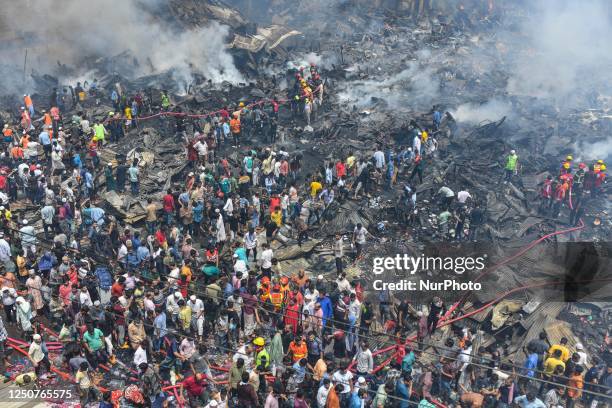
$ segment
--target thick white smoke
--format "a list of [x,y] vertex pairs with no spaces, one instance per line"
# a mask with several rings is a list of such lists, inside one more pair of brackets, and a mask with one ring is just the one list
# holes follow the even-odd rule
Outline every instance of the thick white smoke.
[[[212,21],[202,28],[188,31],[173,28],[153,15],[165,5],[158,0],[25,0],[18,2],[4,2],[1,16],[2,22],[11,31],[33,39],[28,47],[28,66],[43,73],[52,72],[57,60],[68,65],[83,65],[83,58],[109,57],[127,51],[137,59],[138,65],[132,73],[136,76],[162,72],[174,68],[176,80],[188,82],[193,72],[199,73],[216,82],[227,80],[235,83],[242,80],[242,76],[236,68],[231,55],[225,50],[225,40],[228,34],[228,28]],[[2,53],[8,60],[23,61],[24,50],[15,47]]]
[[524,18],[518,32],[508,45],[511,50],[510,56],[513,64],[508,90],[510,94],[534,96],[540,98],[552,98],[561,107],[570,107],[576,104],[577,97],[582,97],[593,89],[601,93],[609,92],[612,87],[612,49],[609,42],[612,37],[611,4],[608,0],[573,1],[569,0],[542,0],[529,3],[532,14]]
[[372,104],[372,98],[381,98],[393,109],[422,108],[429,109],[439,96],[440,84],[432,66],[420,66],[417,62],[411,61],[406,69],[386,79],[373,79],[344,83],[344,88],[338,95],[341,102],[353,104],[360,107],[365,107]]
[[468,103],[458,106],[456,110],[450,110],[456,120],[460,122],[474,124],[478,124],[485,121],[496,121],[505,116],[509,116],[512,112],[512,108],[510,104],[500,100],[495,99],[482,104],[476,104]]

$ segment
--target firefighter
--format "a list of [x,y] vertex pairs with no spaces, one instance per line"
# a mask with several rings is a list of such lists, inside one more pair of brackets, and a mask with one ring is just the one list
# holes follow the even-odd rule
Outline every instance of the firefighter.
[[572,168],[571,170],[572,165],[573,157],[572,155],[567,155],[565,160],[561,163],[560,171],[560,175],[571,173]]
[[547,211],[551,208],[552,204],[553,190],[553,179],[551,175],[548,175],[546,180],[544,182],[542,187],[540,191],[540,203],[538,211],[540,212]]
[[273,306],[275,311],[277,312],[281,311],[283,306],[284,298],[283,294],[281,290],[281,286],[279,284],[275,284],[272,288],[271,292],[270,293],[270,301]]

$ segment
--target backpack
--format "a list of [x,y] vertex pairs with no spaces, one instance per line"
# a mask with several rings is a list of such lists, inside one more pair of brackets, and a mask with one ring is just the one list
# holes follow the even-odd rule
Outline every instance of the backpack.
[[113,281],[110,272],[106,267],[102,266],[98,266],[95,271],[95,275],[97,278],[101,289],[106,290],[110,289],[111,286]]

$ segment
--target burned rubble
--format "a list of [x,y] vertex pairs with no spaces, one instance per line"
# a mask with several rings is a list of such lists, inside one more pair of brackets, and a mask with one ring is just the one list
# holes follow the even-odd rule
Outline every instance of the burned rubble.
[[[333,307],[347,307],[339,322],[335,310],[321,329],[321,355],[335,354],[344,332],[352,355],[337,356],[335,368],[345,365],[378,386],[406,371],[401,363],[405,345],[420,356],[410,371],[417,384],[460,338],[475,371],[518,376],[522,396],[539,380],[555,382],[551,372],[531,376],[522,368],[534,343],[545,333],[545,345],[588,354],[587,371],[609,358],[612,210],[604,163],[610,162],[612,121],[610,89],[600,77],[560,92],[546,77],[532,94],[522,92],[525,80],[515,63],[538,52],[523,30],[529,7],[521,3],[469,1],[466,7],[447,2],[411,1],[226,1],[175,0],[141,8],[148,21],[179,37],[196,31],[200,41],[219,27],[222,43],[216,36],[201,59],[185,55],[180,64],[164,64],[132,48],[63,63],[47,70],[24,69],[22,83],[37,108],[25,131],[37,145],[39,132],[52,131],[63,155],[64,168],[43,174],[45,188],[58,195],[33,197],[9,145],[4,147],[4,173],[12,191],[1,204],[11,209],[3,230],[28,253],[26,225],[32,226],[39,246],[34,258],[64,245],[63,253],[79,259],[78,270],[108,268],[113,278],[138,276],[142,297],[160,293],[168,315],[168,297],[181,299],[171,317],[181,338],[205,345],[216,381],[234,381],[235,356],[262,350],[259,339],[270,349],[277,323],[296,324],[293,334],[300,338],[302,323],[317,333],[312,294],[302,282],[301,303],[312,301],[313,310],[304,314],[297,300],[274,305],[274,290],[301,282],[300,270],[320,293],[333,295]],[[372,271],[377,258],[396,256],[484,256],[486,267],[477,275],[426,270],[410,275],[394,268],[380,276]],[[467,279],[481,281],[486,291],[379,291],[374,281],[381,280]],[[226,290],[217,279],[230,285],[224,303],[248,274],[256,282],[252,299],[237,302],[240,314],[236,336],[219,339],[219,311],[227,307],[216,298]],[[51,228],[41,208],[68,199],[67,188],[79,197],[69,203],[82,214],[94,207],[103,215],[77,233],[54,217]],[[2,88],[0,120],[14,131],[15,146],[22,145],[21,126],[29,108],[10,87]],[[149,344],[147,352],[181,407],[182,378],[190,375],[159,360],[160,345]],[[125,389],[141,366],[120,363],[94,381],[100,389]],[[146,335],[140,340],[113,331],[114,361],[129,359],[147,337],[158,339],[158,331],[141,328]],[[348,318],[352,298],[338,290],[346,277],[371,316],[363,333]],[[584,168],[596,177],[588,190],[582,180],[557,200],[554,189],[543,199],[543,187],[577,183],[575,173]],[[31,175],[51,169],[52,157],[41,145],[28,152]],[[461,406],[459,384],[456,390],[419,396],[438,407]],[[190,313],[188,325],[179,315],[190,296],[203,299],[201,323]],[[354,366],[363,351],[360,341],[368,341],[377,368],[362,372]],[[47,128],[45,113],[61,98],[61,118]],[[137,236],[148,253],[134,265],[129,262]],[[293,374],[301,356],[292,340],[292,367],[274,361]],[[109,284],[97,305],[118,304]],[[247,323],[245,305],[265,315]],[[90,365],[103,364],[88,345],[86,354]],[[140,318],[153,325],[157,304]],[[588,65],[576,69],[585,76],[599,71]],[[436,307],[443,318],[429,329]],[[193,221],[195,204],[200,205],[200,221]],[[244,246],[244,271],[237,251]],[[62,238],[49,240],[48,229]],[[594,395],[610,389],[590,388]],[[66,365],[58,355],[54,366]],[[337,162],[347,174],[339,177]],[[59,331],[48,318],[44,323]]]

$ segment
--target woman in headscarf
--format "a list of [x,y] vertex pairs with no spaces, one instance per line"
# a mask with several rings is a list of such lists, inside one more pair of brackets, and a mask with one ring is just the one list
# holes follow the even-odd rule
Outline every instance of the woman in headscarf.
[[30,303],[25,300],[22,296],[18,296],[16,300],[16,313],[17,321],[21,326],[22,331],[25,333],[32,331],[32,326],[31,322],[32,316],[32,312]]

